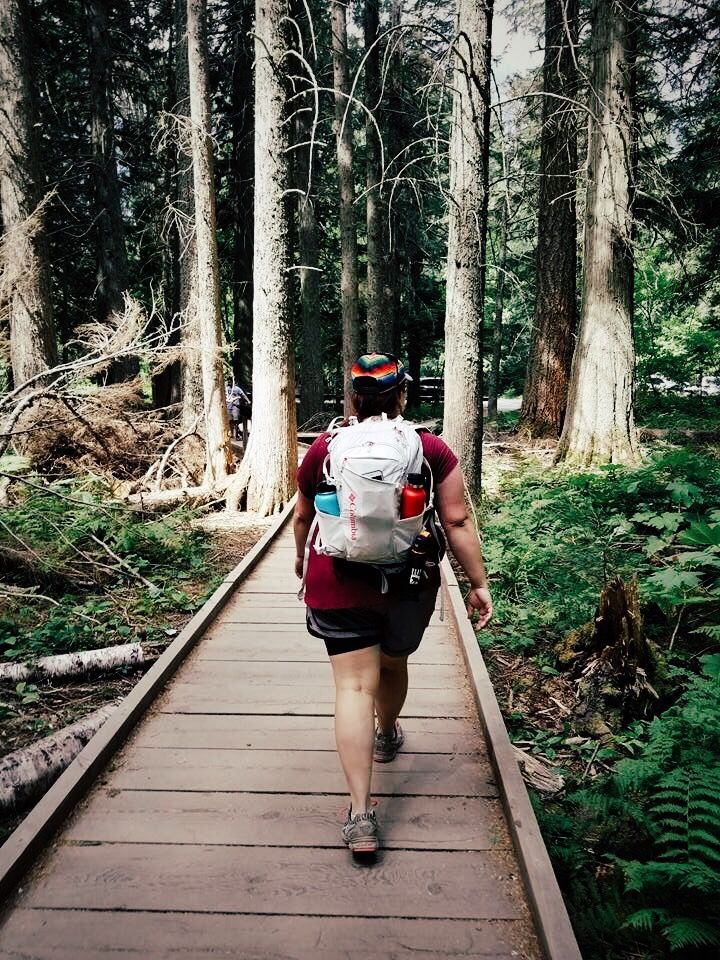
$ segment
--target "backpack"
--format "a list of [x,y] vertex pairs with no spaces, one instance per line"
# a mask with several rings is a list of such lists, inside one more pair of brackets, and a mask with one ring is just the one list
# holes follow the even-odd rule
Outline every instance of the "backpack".
[[323,469],[326,481],[336,486],[341,516],[334,516],[318,511],[316,515],[319,533],[314,546],[316,553],[359,563],[390,567],[404,564],[413,542],[433,508],[432,476],[428,467],[431,487],[424,511],[419,515],[403,519],[400,515],[401,494],[410,473],[420,473],[425,462],[421,440],[414,426],[400,417],[391,420],[384,414],[378,418],[369,418],[361,422],[352,417],[349,426],[339,427],[331,425],[328,452]]

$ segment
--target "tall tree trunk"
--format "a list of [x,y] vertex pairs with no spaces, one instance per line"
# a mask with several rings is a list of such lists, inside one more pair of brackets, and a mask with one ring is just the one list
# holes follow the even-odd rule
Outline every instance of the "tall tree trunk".
[[536,256],[537,289],[530,350],[521,413],[520,428],[532,437],[558,437],[561,430],[566,407],[577,314],[576,301],[576,210],[577,126],[575,100],[577,92],[577,74],[578,0],[545,0],[545,47],[543,73],[543,97],[538,212],[538,240]]
[[352,414],[350,371],[352,364],[361,351],[360,332],[358,314],[358,272],[357,241],[354,202],[355,193],[352,162],[353,156],[353,133],[350,111],[343,126],[350,88],[348,72],[346,5],[338,0],[331,0],[336,139],[340,204],[341,265],[341,295],[343,334],[343,361],[344,407],[346,415]]
[[497,420],[497,405],[500,388],[500,370],[502,351],[502,342],[504,299],[510,211],[509,189],[506,169],[505,174],[505,195],[503,199],[496,269],[495,301],[494,310],[491,364],[490,375],[488,385],[488,408],[487,417],[488,421]]
[[[393,31],[388,40],[393,52],[388,65],[388,107],[386,113],[386,132],[388,159],[392,166],[392,180],[398,173],[403,164],[401,152],[406,144],[407,134],[403,101],[403,69],[404,45],[401,32],[397,29],[402,24],[403,0],[392,0],[390,12],[390,26]],[[387,245],[387,264],[385,286],[386,336],[389,350],[398,356],[401,350],[401,312],[403,277],[407,252],[401,238],[402,215],[400,209],[402,190],[396,188],[394,198],[388,209],[386,219]]]
[[[108,27],[109,0],[86,0],[86,15],[89,45],[89,92],[91,119],[92,170],[96,209],[95,220],[98,256],[96,295],[98,319],[103,322],[113,313],[122,313],[124,309],[124,296],[128,282],[128,268],[125,241],[125,229],[121,209],[121,197],[115,151],[113,95],[113,57],[110,45]],[[107,375],[108,382],[115,383],[131,379],[140,372],[137,357],[126,357],[112,362]]]
[[254,159],[253,80],[252,76],[254,0],[243,0],[238,6],[238,18],[235,27],[232,98],[233,180],[235,195],[235,218],[233,252],[233,333],[234,345],[232,358],[235,380],[245,387],[251,383],[252,375],[253,245]]
[[180,340],[182,347],[182,355],[180,376],[182,400],[182,426],[187,430],[200,418],[199,430],[204,433],[203,410],[203,387],[197,291],[197,262],[190,107],[187,0],[175,0],[176,73],[175,78],[175,106],[173,111],[177,119],[179,164],[177,173],[175,198],[178,250],[176,300],[174,304],[174,314],[180,324]]
[[381,96],[379,26],[379,0],[365,0],[364,15],[364,37],[367,56],[365,63],[365,98],[367,108],[373,112],[375,121],[366,117],[366,190],[367,256],[367,348],[369,352],[387,352],[392,349],[392,332],[388,330],[388,316],[385,306],[385,262],[383,238],[383,225],[386,220],[386,211],[379,185],[382,178],[381,146],[376,126],[380,124],[380,113],[379,108]]
[[640,456],[633,407],[634,351],[632,327],[633,295],[632,205],[634,141],[633,96],[635,9],[634,0],[595,0],[593,11],[592,62],[589,133],[589,161],[585,224],[584,280],[583,303],[577,344],[573,360],[566,418],[557,453],[558,460],[584,464],[636,462]]
[[[298,201],[297,228],[300,271],[300,287],[302,362],[300,381],[300,421],[304,422],[323,410],[324,388],[322,343],[319,335],[320,293],[318,262],[318,235],[314,195],[310,177],[311,171],[309,142],[311,133],[312,113],[304,109],[296,115],[296,135],[298,148],[294,151],[296,182]],[[309,96],[302,106],[309,106]],[[313,169],[317,160],[314,156]]]
[[29,18],[25,0],[4,0],[0,5],[0,200],[6,249],[2,272],[3,299],[7,299],[10,324],[10,347],[13,379],[15,388],[57,363],[57,347],[54,330],[47,242],[42,223],[42,211],[36,213],[43,196],[43,184],[40,168],[40,156],[33,89],[29,39]]
[[445,346],[445,400],[443,435],[459,457],[471,496],[479,495],[481,484],[482,428],[482,332],[485,274],[489,125],[488,95],[489,89],[492,0],[458,0],[453,107],[450,141],[449,222]]
[[284,77],[287,63],[289,7],[288,0],[257,0],[255,34],[255,217],[253,376],[253,429],[240,469],[229,490],[227,508],[236,510],[245,494],[248,508],[265,516],[278,510],[294,494],[297,463],[297,440],[293,346],[288,276],[291,263],[288,145],[289,135]]
[[206,447],[205,483],[211,486],[221,485],[232,470],[232,457],[229,439],[229,427],[225,396],[222,356],[222,334],[220,310],[219,266],[217,253],[215,201],[208,79],[207,48],[206,0],[187,0],[187,41],[190,96],[190,116],[192,127],[192,162],[195,208],[195,230],[197,261],[197,312],[200,341],[203,391],[203,413]]
[[[179,238],[177,229],[171,225],[163,252],[163,278],[165,317],[173,321],[177,313],[178,288]],[[179,402],[181,398],[180,363],[176,360],[152,375],[152,399],[154,408],[162,408]],[[175,102],[176,50],[177,41],[173,13],[173,0],[165,0],[167,21],[169,25],[167,51],[165,55],[166,67],[166,92],[163,109],[172,112]],[[169,137],[164,145],[163,170],[163,194],[167,199],[173,195],[178,171],[176,144]],[[179,343],[179,332],[173,323],[167,342],[168,347],[177,347]]]

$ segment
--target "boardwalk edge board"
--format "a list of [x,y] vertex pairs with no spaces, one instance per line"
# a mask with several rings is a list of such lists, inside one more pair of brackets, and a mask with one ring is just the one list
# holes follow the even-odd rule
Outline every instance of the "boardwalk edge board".
[[262,559],[277,535],[286,525],[293,513],[296,497],[293,497],[283,510],[273,521],[263,536],[233,570],[120,704],[110,717],[0,848],[0,900],[6,900],[37,855],[48,842],[71,808],[89,788],[111,757],[124,742],[133,728],[231,597],[237,587]]
[[548,960],[582,960],[581,955],[559,887],[521,774],[514,756],[503,718],[479,647],[474,629],[467,617],[466,606],[455,574],[447,557],[442,562],[443,588],[466,666],[469,680],[485,735],[490,760],[497,776],[497,783],[513,843],[522,873],[539,940]]

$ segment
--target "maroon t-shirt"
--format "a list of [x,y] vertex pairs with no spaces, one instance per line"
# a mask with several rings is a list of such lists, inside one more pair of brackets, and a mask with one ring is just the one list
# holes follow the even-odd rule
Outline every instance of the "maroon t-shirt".
[[[336,609],[382,607],[384,600],[377,585],[349,576],[338,577],[332,557],[317,554],[311,544],[305,587],[305,601],[307,606],[317,609]],[[297,473],[298,488],[308,499],[314,499],[318,485],[323,479],[323,465],[327,456],[330,433],[325,433],[316,439],[305,455]],[[442,482],[458,463],[457,457],[442,439],[428,432],[420,432],[424,456],[430,468],[435,486]]]

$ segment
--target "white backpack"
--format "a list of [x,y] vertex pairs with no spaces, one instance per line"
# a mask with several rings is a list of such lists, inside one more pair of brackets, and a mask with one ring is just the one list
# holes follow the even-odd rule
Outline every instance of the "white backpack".
[[330,427],[331,437],[324,466],[325,480],[336,487],[340,510],[340,517],[316,511],[316,518],[319,531],[314,547],[316,553],[363,563],[390,566],[402,564],[407,558],[409,550],[433,504],[432,475],[428,467],[431,489],[424,511],[419,515],[403,519],[400,515],[401,494],[410,473],[421,473],[424,461],[422,443],[414,426],[400,417],[389,419],[384,415],[359,422],[353,417],[347,427]]

